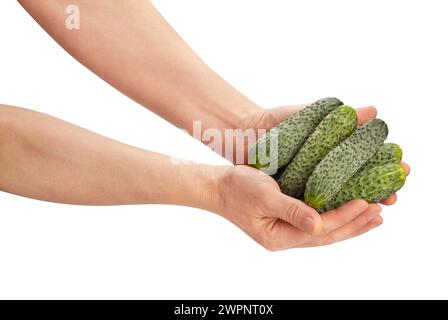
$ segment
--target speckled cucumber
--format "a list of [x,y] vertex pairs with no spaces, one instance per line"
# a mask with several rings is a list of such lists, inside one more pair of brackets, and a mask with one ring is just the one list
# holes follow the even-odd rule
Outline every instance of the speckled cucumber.
[[392,163],[388,163],[372,167],[362,171],[346,184],[341,191],[337,194],[335,198],[326,205],[318,210],[322,212],[336,208],[348,201],[355,199],[363,199],[370,203],[375,203],[385,199],[400,189],[405,183],[406,179],[406,175],[404,170],[400,164]]
[[[308,137],[322,120],[328,114],[339,106],[343,104],[338,98],[324,98],[313,103],[307,107],[294,114],[270,130],[270,132],[262,136],[252,148],[249,152],[249,164],[270,174],[274,174],[278,168],[283,167],[289,163]],[[271,139],[273,146],[277,152],[271,152]],[[276,159],[271,164],[271,153],[273,157],[277,155]]]
[[388,129],[386,123],[379,119],[374,119],[359,128],[349,137],[338,146],[328,153],[326,157],[321,161],[315,169],[307,182],[305,196],[305,202],[317,210],[327,205],[350,179],[371,159],[383,144],[388,134]]
[[376,154],[368,161],[362,169],[363,171],[381,165],[390,163],[399,164],[402,159],[402,150],[398,144],[392,143],[384,143],[380,148]]
[[304,196],[306,183],[313,170],[326,155],[329,152],[344,140],[355,130],[357,123],[357,115],[355,109],[344,105],[339,107],[326,116],[306,141],[289,165],[288,165],[278,181],[280,187],[283,193],[299,199]]

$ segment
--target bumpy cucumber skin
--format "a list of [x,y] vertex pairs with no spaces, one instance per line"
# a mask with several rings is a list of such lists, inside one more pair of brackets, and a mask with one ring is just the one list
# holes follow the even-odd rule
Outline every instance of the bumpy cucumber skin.
[[392,143],[384,143],[380,148],[376,154],[370,159],[362,169],[363,171],[384,164],[393,163],[397,164],[401,162],[403,153],[399,145]]
[[305,196],[305,202],[314,208],[318,210],[326,205],[342,188],[375,154],[384,142],[388,134],[388,129],[386,123],[379,119],[374,119],[359,128],[349,137],[338,146],[328,153],[326,157],[321,161],[315,169],[307,182]]
[[376,203],[387,198],[395,192],[402,188],[406,180],[406,175],[404,169],[400,164],[392,163],[378,165],[361,172],[345,185],[332,201],[325,206],[321,208],[317,211],[322,212],[336,208],[348,201],[355,199],[363,199],[370,203]]
[[259,169],[271,167],[269,159],[270,153],[270,138],[273,131],[278,138],[277,157],[277,169],[283,167],[289,163],[308,137],[322,120],[328,114],[339,106],[343,104],[338,98],[325,98],[315,102],[284,120],[269,132],[261,137],[249,152],[249,161],[254,160],[257,162],[251,165]]
[[307,180],[312,173],[314,169],[327,154],[344,140],[355,130],[357,123],[357,115],[355,110],[348,106],[343,105],[334,110],[325,117],[306,141],[299,151],[285,170],[278,182],[282,192],[288,195],[299,199],[303,197],[305,190]]

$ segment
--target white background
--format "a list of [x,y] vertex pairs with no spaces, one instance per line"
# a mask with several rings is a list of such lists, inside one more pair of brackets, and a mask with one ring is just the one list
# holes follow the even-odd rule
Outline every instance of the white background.
[[[362,237],[327,247],[270,253],[251,240],[236,227],[216,215],[195,209],[167,206],[82,207],[39,202],[4,193],[0,193],[0,298],[341,298],[448,298],[447,213],[446,164],[448,64],[446,1],[313,1],[162,0],[153,2],[175,28],[212,68],[256,102],[264,106],[309,102],[325,96],[336,96],[352,106],[376,105],[379,109],[379,116],[389,124],[391,141],[399,143],[413,171],[399,197],[398,205],[383,209],[384,225]],[[0,103],[26,107],[50,114],[126,143],[152,150],[212,164],[227,163],[216,155],[166,122],[119,93],[79,64],[54,42],[15,1],[0,1]]]

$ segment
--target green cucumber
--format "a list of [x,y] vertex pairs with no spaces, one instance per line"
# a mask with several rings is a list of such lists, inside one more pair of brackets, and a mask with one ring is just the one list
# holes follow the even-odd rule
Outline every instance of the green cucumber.
[[388,133],[388,129],[386,123],[379,119],[374,119],[359,128],[349,137],[338,146],[328,153],[324,159],[317,166],[310,177],[306,185],[305,198],[305,202],[317,210],[328,204],[349,180],[374,156],[384,142]]
[[315,102],[294,114],[273,128],[259,139],[255,145],[249,150],[249,164],[270,174],[276,173],[279,168],[283,167],[289,163],[309,136],[315,129],[324,117],[343,103],[338,98],[325,98]]
[[404,169],[400,164],[392,163],[377,165],[361,172],[346,184],[333,200],[332,200],[318,211],[322,212],[336,208],[348,201],[355,199],[363,199],[370,203],[376,203],[385,199],[400,189],[405,184],[406,176]]
[[309,177],[312,173],[314,169],[319,163],[331,150],[337,146],[351,134],[356,127],[357,123],[357,115],[355,109],[344,105],[339,107],[326,116],[306,141],[289,165],[288,165],[278,181],[280,187],[283,193],[299,199],[304,196],[306,183]]
[[363,170],[367,170],[374,167],[385,164],[392,163],[399,164],[402,159],[402,149],[397,144],[393,143],[384,143],[380,148],[376,154],[370,159],[362,169]]

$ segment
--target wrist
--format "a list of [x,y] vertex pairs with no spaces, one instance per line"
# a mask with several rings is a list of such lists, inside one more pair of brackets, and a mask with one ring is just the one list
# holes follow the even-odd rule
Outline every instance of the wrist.
[[194,121],[201,120],[203,129],[216,129],[222,132],[226,129],[247,129],[248,120],[256,117],[262,113],[264,109],[259,106],[232,87],[227,87],[222,88],[222,84],[216,88],[211,84],[208,84],[208,90],[204,90],[199,93],[193,92],[194,96],[187,96],[185,105],[188,105],[189,115],[185,117]]
[[246,129],[255,128],[257,121],[264,113],[264,109],[249,100],[246,104],[241,104],[237,107],[229,105],[227,109],[232,120],[228,122],[228,129],[241,129],[245,130]]
[[200,165],[196,165],[194,176],[195,174],[191,188],[193,195],[190,197],[195,201],[189,204],[190,206],[213,212],[218,214],[222,214],[225,202],[224,193],[222,189],[225,184],[225,180],[233,166],[222,166]]

